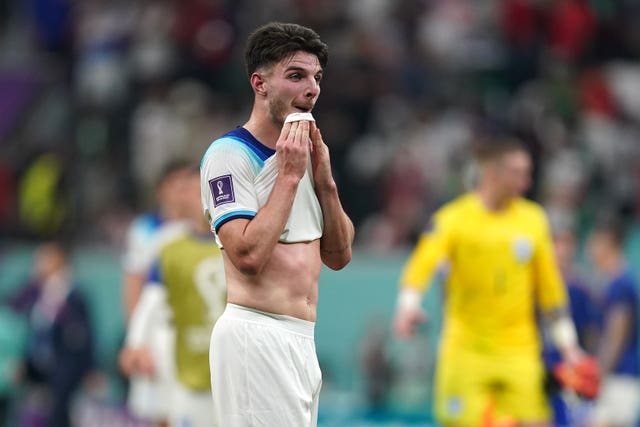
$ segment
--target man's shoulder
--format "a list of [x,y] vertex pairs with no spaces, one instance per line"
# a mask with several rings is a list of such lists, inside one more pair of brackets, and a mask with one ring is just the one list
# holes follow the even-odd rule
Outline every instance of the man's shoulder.
[[521,197],[514,199],[513,208],[520,218],[526,218],[530,224],[546,224],[548,221],[546,212],[542,205],[532,200]]
[[142,213],[136,216],[131,223],[131,229],[147,234],[151,234],[161,228],[164,222],[165,222],[159,212],[154,211]]
[[583,300],[591,300],[593,297],[592,293],[589,288],[582,276],[576,273],[570,277],[566,279],[566,283],[567,289],[571,298],[577,298]]
[[229,150],[237,147],[240,148],[243,146],[243,142],[242,138],[238,136],[235,130],[226,133],[213,140],[210,144],[205,153],[202,160],[203,163],[211,154],[217,151]]
[[137,215],[131,222],[128,229],[128,238],[127,245],[129,253],[133,256],[138,255],[130,251],[138,252],[143,248],[148,247],[149,242],[153,241],[156,235],[166,222],[164,218],[157,212],[149,212]]
[[189,235],[190,226],[188,222],[183,220],[175,220],[165,224],[158,230],[157,237],[157,246],[159,251]]
[[445,203],[436,211],[436,215],[442,217],[450,217],[454,216],[463,215],[469,212],[477,203],[473,194],[474,193],[464,193]]
[[624,269],[626,270],[621,271],[619,275],[612,280],[610,286],[614,290],[626,290],[633,293],[637,295],[637,282],[636,277],[634,273],[628,269]]
[[528,199],[524,197],[517,197],[514,201],[514,206],[518,209],[533,215],[539,215],[544,214],[544,208],[538,203],[532,200]]
[[61,318],[66,319],[70,317],[76,318],[81,317],[83,318],[88,316],[89,308],[89,300],[86,294],[78,283],[74,283],[68,294],[64,304]]
[[226,155],[237,155],[241,157],[246,157],[259,163],[263,162],[275,154],[275,150],[269,148],[258,141],[252,134],[242,127],[238,127],[214,140],[207,149],[202,159],[201,168],[209,160],[214,158],[213,154],[218,153],[226,153]]

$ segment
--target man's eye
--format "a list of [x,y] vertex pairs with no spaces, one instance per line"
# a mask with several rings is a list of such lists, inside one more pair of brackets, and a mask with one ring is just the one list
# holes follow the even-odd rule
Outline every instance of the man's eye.
[[301,77],[301,75],[299,74],[293,74],[289,76],[289,78],[295,80],[299,80]]

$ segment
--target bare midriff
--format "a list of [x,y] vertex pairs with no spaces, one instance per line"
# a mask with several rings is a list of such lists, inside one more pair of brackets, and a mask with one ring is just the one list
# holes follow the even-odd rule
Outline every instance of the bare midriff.
[[260,273],[254,276],[245,275],[236,269],[223,251],[228,297],[227,302],[271,313],[291,316],[305,320],[315,322],[318,297],[318,282],[322,264],[320,254],[320,239],[308,242],[294,243],[277,243],[270,259]]

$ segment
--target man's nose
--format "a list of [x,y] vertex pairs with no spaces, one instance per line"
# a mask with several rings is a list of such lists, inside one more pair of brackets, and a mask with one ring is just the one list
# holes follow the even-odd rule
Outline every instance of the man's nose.
[[320,87],[319,83],[315,78],[311,78],[309,84],[308,84],[305,92],[305,96],[309,98],[314,98],[318,96],[320,92]]

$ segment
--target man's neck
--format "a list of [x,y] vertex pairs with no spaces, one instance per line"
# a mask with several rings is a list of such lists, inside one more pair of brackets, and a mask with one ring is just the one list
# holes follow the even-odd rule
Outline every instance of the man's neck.
[[496,192],[486,186],[481,186],[476,191],[482,203],[487,210],[494,212],[500,211],[506,208],[510,200],[509,198],[505,198],[500,196],[496,194]]
[[611,256],[605,261],[602,269],[609,278],[612,279],[619,275],[623,271],[625,264],[623,259],[621,255],[615,254],[611,254]]
[[254,108],[248,121],[242,126],[246,129],[260,142],[266,146],[274,150],[280,134],[281,128],[272,121],[265,110],[254,105]]

